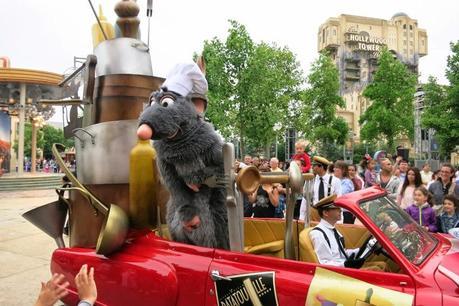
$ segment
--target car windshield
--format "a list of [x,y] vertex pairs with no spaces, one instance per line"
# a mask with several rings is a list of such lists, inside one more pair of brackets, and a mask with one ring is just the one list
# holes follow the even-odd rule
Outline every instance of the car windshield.
[[383,197],[359,203],[361,208],[382,231],[395,246],[403,253],[406,258],[416,265],[421,264],[424,260],[435,248],[438,242],[435,238],[422,228],[405,212],[395,203],[386,197]]

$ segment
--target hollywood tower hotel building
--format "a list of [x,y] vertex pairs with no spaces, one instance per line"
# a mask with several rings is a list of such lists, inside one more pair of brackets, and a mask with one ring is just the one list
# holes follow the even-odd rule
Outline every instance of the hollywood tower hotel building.
[[354,140],[359,141],[360,133],[359,118],[369,105],[369,101],[362,96],[365,86],[371,82],[377,67],[377,60],[380,50],[385,46],[414,73],[417,74],[420,57],[427,55],[428,45],[427,34],[425,30],[419,28],[417,20],[410,18],[406,13],[397,13],[389,20],[349,15],[341,15],[336,18],[330,18],[320,26],[318,33],[318,51],[328,50],[338,67],[340,78],[340,93],[346,103],[345,108],[339,108],[336,113],[345,119],[355,136]]

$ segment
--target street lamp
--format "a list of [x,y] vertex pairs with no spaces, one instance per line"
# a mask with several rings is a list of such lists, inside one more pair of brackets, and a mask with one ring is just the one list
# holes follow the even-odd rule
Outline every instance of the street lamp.
[[345,161],[349,163],[353,163],[353,153],[354,147],[353,149],[354,143],[354,139],[355,135],[352,130],[349,130],[348,134],[348,138],[343,147],[343,157]]
[[368,154],[368,145],[366,140],[363,140],[363,144],[365,148],[365,154]]
[[274,131],[276,135],[275,146],[275,157],[278,158],[278,132],[282,127],[281,123],[277,122],[278,123],[275,123],[273,127],[273,131]]

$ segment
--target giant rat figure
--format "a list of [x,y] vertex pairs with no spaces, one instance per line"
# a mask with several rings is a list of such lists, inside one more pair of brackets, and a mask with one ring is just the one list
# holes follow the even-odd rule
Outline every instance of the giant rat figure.
[[158,167],[165,184],[169,190],[170,194],[166,217],[171,236],[176,241],[214,248],[229,249],[225,187],[210,188],[202,183],[211,176],[224,177],[224,173],[221,138],[215,131],[212,125],[203,120],[203,116],[197,112],[189,96],[184,97],[163,87],[160,91],[152,94],[149,105],[140,116],[138,134],[141,139],[153,139],[157,155]]

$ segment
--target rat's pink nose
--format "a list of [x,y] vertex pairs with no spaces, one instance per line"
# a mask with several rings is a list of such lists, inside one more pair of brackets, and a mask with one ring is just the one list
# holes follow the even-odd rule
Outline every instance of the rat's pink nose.
[[137,132],[137,136],[142,140],[146,140],[151,139],[151,138],[153,135],[153,131],[147,124],[143,124],[138,128]]

